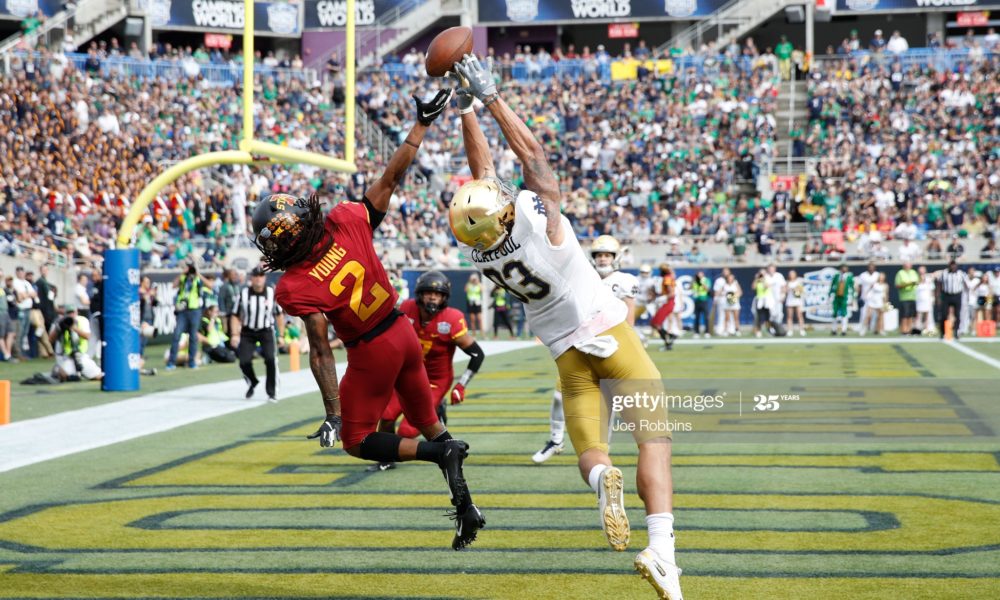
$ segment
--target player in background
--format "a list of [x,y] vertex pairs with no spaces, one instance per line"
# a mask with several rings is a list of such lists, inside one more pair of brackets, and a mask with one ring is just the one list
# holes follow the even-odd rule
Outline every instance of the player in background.
[[[470,334],[462,312],[447,305],[451,292],[451,284],[447,277],[439,271],[427,271],[416,280],[415,297],[404,301],[400,309],[412,325],[420,341],[423,352],[423,361],[429,380],[436,411],[440,420],[447,425],[446,406],[448,399],[452,405],[461,404],[465,398],[466,388],[480,368],[485,358],[485,353]],[[379,431],[394,433],[396,421],[404,411],[396,394],[382,413]],[[454,375],[453,359],[457,347],[470,357],[469,365],[453,388]],[[404,418],[397,431],[400,436],[414,439],[421,433]],[[394,468],[394,463],[380,463],[369,470],[382,471]]]
[[[464,143],[473,180],[463,185],[449,205],[449,222],[460,248],[483,273],[523,302],[529,327],[550,350],[562,382],[567,431],[578,457],[579,472],[597,494],[601,523],[611,547],[622,552],[627,546],[631,532],[624,506],[623,473],[611,463],[606,439],[608,424],[600,380],[617,380],[631,386],[663,390],[661,376],[627,320],[628,309],[591,267],[566,217],[562,215],[559,181],[548,163],[545,149],[498,93],[492,73],[482,67],[475,55],[468,55],[453,67],[467,87],[458,91]],[[674,549],[670,434],[646,431],[634,435],[639,448],[637,484],[646,509],[649,546],[635,557],[635,567],[665,599],[682,600]],[[525,190],[518,192],[497,180],[488,142],[478,124],[472,99],[479,99],[497,122],[506,141],[520,162]],[[642,413],[650,418],[667,419],[665,406],[662,410]]]
[[678,297],[677,282],[672,269],[668,264],[664,263],[659,266],[661,277],[660,290],[661,305],[651,321],[651,326],[660,336],[664,343],[664,350],[672,350],[673,343],[679,334],[679,314]]
[[[640,283],[634,276],[619,270],[621,249],[620,243],[612,236],[602,235],[597,238],[590,249],[593,264],[605,285],[611,288],[617,298],[623,301],[628,308],[627,322],[634,327],[636,310],[635,303]],[[550,417],[550,438],[542,448],[531,457],[536,464],[543,463],[556,454],[561,454],[564,449],[565,420],[561,382],[557,379],[552,401]]]
[[[392,193],[413,160],[429,126],[446,108],[452,92],[442,90],[428,103],[415,98],[418,119],[390,160],[383,175],[366,189],[361,202],[341,201],[323,218],[318,197],[300,198],[278,193],[260,201],[253,216],[254,242],[264,255],[268,269],[285,271],[277,285],[276,298],[288,314],[303,318],[310,345],[310,366],[320,390],[327,417],[310,439],[318,438],[322,447],[331,447],[340,439],[347,454],[369,461],[390,462],[417,460],[436,463],[443,472],[455,510],[456,532],[451,546],[457,551],[471,543],[486,521],[472,500],[462,469],[469,445],[452,438],[436,415],[420,343],[412,327],[395,307],[396,294],[373,246],[373,233],[385,216]],[[428,441],[419,442],[376,430],[382,413],[395,391],[406,413]],[[335,361],[326,336],[331,323],[347,348],[348,364],[339,386]]]

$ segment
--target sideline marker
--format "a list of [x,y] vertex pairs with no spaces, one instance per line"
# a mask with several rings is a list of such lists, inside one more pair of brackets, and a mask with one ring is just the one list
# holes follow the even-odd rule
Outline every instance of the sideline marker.
[[10,402],[10,394],[11,382],[8,380],[0,380],[0,425],[10,424],[11,405]]

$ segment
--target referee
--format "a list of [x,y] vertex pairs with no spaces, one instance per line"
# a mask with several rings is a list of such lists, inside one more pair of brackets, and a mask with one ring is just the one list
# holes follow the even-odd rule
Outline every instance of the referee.
[[[247,400],[252,398],[259,381],[254,371],[252,361],[259,342],[266,367],[266,391],[269,402],[276,402],[276,380],[277,376],[275,332],[275,315],[282,311],[275,301],[274,287],[267,284],[265,271],[259,266],[251,271],[251,283],[240,291],[236,315],[236,330],[233,334],[234,344],[238,340],[238,354],[240,367],[249,386],[246,395]],[[284,329],[279,321],[279,329]]]
[[967,277],[965,273],[959,270],[956,260],[951,260],[948,265],[948,269],[939,275],[941,296],[939,315],[939,332],[942,339],[945,331],[944,323],[949,320],[949,314],[953,309],[954,318],[952,331],[955,339],[959,339],[958,328],[958,321],[961,316],[962,298],[967,286]]

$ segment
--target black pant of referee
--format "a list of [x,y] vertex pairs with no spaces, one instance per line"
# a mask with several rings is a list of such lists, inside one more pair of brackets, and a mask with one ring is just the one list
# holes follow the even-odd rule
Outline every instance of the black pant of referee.
[[251,398],[259,381],[255,374],[252,362],[258,341],[260,343],[266,367],[266,392],[269,400],[275,398],[276,392],[276,363],[274,330],[270,328],[258,329],[257,330],[244,328],[241,332],[238,353],[240,367],[250,386],[247,392],[247,398]]
[[939,335],[943,339],[945,330],[945,323],[949,317],[949,308],[954,308],[953,336],[956,341],[959,337],[958,330],[962,307],[962,293],[953,294],[941,293],[941,303],[939,317]]

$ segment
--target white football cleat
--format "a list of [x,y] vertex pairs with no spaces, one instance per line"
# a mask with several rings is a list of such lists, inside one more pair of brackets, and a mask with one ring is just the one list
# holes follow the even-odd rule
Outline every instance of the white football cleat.
[[615,467],[609,467],[601,473],[598,494],[602,528],[611,547],[616,551],[622,552],[627,548],[630,538],[630,527],[623,501],[623,476],[621,470]]
[[544,463],[554,455],[563,453],[564,447],[564,443],[560,442],[558,444],[551,440],[549,440],[542,449],[535,453],[532,457],[533,462],[537,464]]
[[634,563],[635,568],[640,574],[656,591],[660,600],[683,600],[682,594],[679,582],[679,577],[682,571],[679,567],[663,559],[651,548],[646,548],[636,556]]

